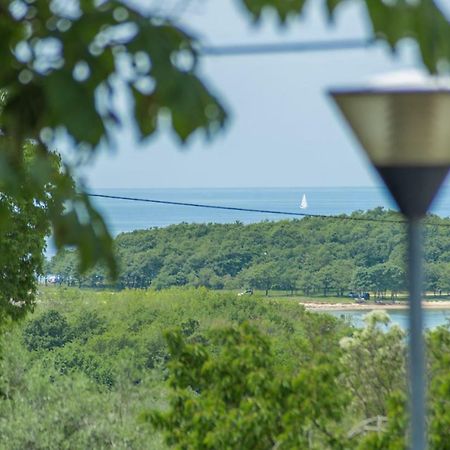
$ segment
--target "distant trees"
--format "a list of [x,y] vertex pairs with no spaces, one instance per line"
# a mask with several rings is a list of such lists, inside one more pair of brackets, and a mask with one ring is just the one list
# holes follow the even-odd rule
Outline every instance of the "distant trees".
[[[272,290],[280,290],[292,293],[299,290],[306,295],[346,296],[348,292],[372,292],[375,297],[396,296],[398,292],[406,289],[404,231],[402,224],[387,224],[369,220],[380,218],[400,219],[395,213],[378,208],[367,212],[356,212],[349,218],[366,219],[368,221],[338,220],[320,218],[251,224],[181,224],[159,229],[153,229],[121,234],[114,240],[119,258],[120,272],[118,280],[113,286],[120,289],[148,288],[161,289],[173,286],[204,286],[212,289],[249,288],[263,290],[267,295]],[[438,295],[450,291],[450,241],[445,227],[425,226],[426,289]],[[106,271],[99,267],[81,277],[78,273],[75,252],[65,250],[56,255],[48,266],[48,271],[60,275],[64,283],[83,286],[99,287],[107,285]],[[449,223],[450,219],[431,217],[433,223]]]
[[265,290],[265,294],[267,297],[269,290],[273,287],[277,280],[279,272],[279,266],[273,262],[267,262],[258,264],[250,266],[243,274],[242,272],[241,278],[247,286],[257,289]]
[[331,266],[333,273],[333,287],[335,291],[337,296],[344,296],[346,292],[350,286],[352,275],[356,268],[355,262],[351,260],[345,260],[341,261],[335,261]]
[[404,268],[390,263],[380,263],[368,268],[365,267],[359,268],[353,273],[353,277],[351,283],[352,290],[359,292],[364,291],[370,291],[374,293],[377,298],[385,298],[387,290],[391,292],[391,297],[395,297],[399,291],[406,289],[406,276]]
[[360,267],[355,270],[352,278],[351,285],[353,290],[359,292],[366,291],[370,291],[373,287],[369,269],[365,267]]
[[274,287],[279,290],[288,291],[293,295],[298,288],[298,281],[301,273],[300,268],[296,266],[292,266],[288,263],[286,263],[279,269],[277,279]]

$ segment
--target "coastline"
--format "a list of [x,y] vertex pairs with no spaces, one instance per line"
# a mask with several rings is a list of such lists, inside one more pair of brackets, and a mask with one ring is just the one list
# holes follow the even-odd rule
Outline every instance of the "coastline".
[[[364,310],[368,311],[375,310],[403,310],[408,309],[408,303],[380,304],[372,303],[368,304],[354,303],[337,303],[333,304],[329,303],[299,302],[300,305],[304,306],[306,310],[311,311],[347,311]],[[450,309],[450,301],[422,301],[422,309]]]

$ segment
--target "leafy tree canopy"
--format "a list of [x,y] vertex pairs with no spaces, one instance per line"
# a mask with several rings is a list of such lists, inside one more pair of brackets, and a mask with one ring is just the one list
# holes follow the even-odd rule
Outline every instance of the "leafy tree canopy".
[[[187,344],[179,331],[166,334],[169,350],[172,358],[169,366],[171,370],[170,385],[172,389],[170,400],[171,411],[164,413],[154,412],[148,416],[156,427],[165,430],[167,443],[173,448],[232,449],[260,449],[327,448],[340,449],[349,448],[343,442],[345,438],[337,427],[344,417],[342,406],[346,403],[346,392],[339,385],[339,368],[328,361],[321,361],[313,367],[302,368],[296,376],[279,374],[268,341],[255,329],[246,324],[238,328],[218,331],[210,340],[221,349],[216,357],[202,344]],[[311,444],[319,441],[319,446]]]
[[37,276],[42,275],[44,270],[44,261],[45,237],[50,233],[50,226],[48,216],[50,209],[59,214],[61,205],[55,202],[55,186],[61,180],[70,182],[61,171],[59,157],[51,152],[47,155],[49,167],[52,171],[52,179],[37,189],[22,181],[38,176],[41,160],[33,143],[28,141],[21,150],[25,162],[20,171],[21,182],[17,184],[13,193],[5,193],[0,191],[0,214],[4,220],[0,221],[0,325],[9,320],[23,317],[28,311],[34,307],[34,298],[36,290]]

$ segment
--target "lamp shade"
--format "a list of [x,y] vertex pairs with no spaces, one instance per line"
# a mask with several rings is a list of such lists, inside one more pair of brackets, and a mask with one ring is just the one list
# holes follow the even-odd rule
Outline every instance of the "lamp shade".
[[330,93],[372,163],[379,172],[403,213],[408,216],[420,216],[426,213],[450,166],[450,85],[431,80],[412,86],[387,86],[383,84],[360,88],[348,89],[332,89]]

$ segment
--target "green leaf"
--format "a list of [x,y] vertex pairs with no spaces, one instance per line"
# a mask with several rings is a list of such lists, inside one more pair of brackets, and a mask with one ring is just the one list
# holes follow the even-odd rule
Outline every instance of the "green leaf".
[[105,263],[108,268],[112,278],[117,277],[117,266],[113,251],[113,243],[112,238],[101,215],[94,209],[90,202],[89,198],[86,194],[80,193],[66,205],[66,211],[61,215],[57,215],[53,218],[54,240],[57,247],[59,249],[65,246],[74,246],[79,249],[80,259],[80,271],[83,272],[100,262]]
[[255,21],[259,21],[265,8],[274,10],[283,24],[286,20],[290,15],[301,15],[303,8],[306,4],[306,0],[292,0],[288,1],[278,0],[241,0],[247,9],[252,15]]
[[332,22],[334,18],[335,11],[338,5],[339,5],[345,1],[347,0],[326,0],[325,4],[328,16],[328,19]]
[[68,132],[79,142],[86,142],[94,146],[98,144],[105,133],[105,129],[102,121],[96,109],[95,102],[95,91],[86,84],[81,83],[74,80],[71,73],[66,70],[58,70],[43,78],[42,81],[48,101],[48,105],[49,109],[48,113],[50,121],[53,127],[63,126],[67,128]]
[[132,91],[134,99],[134,108],[136,120],[142,139],[152,135],[156,128],[159,109],[159,106],[154,95],[145,95],[132,86]]
[[224,124],[226,119],[226,113],[217,100],[212,96],[201,82],[190,73],[181,74],[174,80],[161,86],[157,94],[161,96],[161,90],[164,94],[165,104],[170,110],[172,115],[172,125],[174,130],[183,142],[194,132],[199,129],[205,130],[208,135],[212,135],[216,130],[221,128]]

